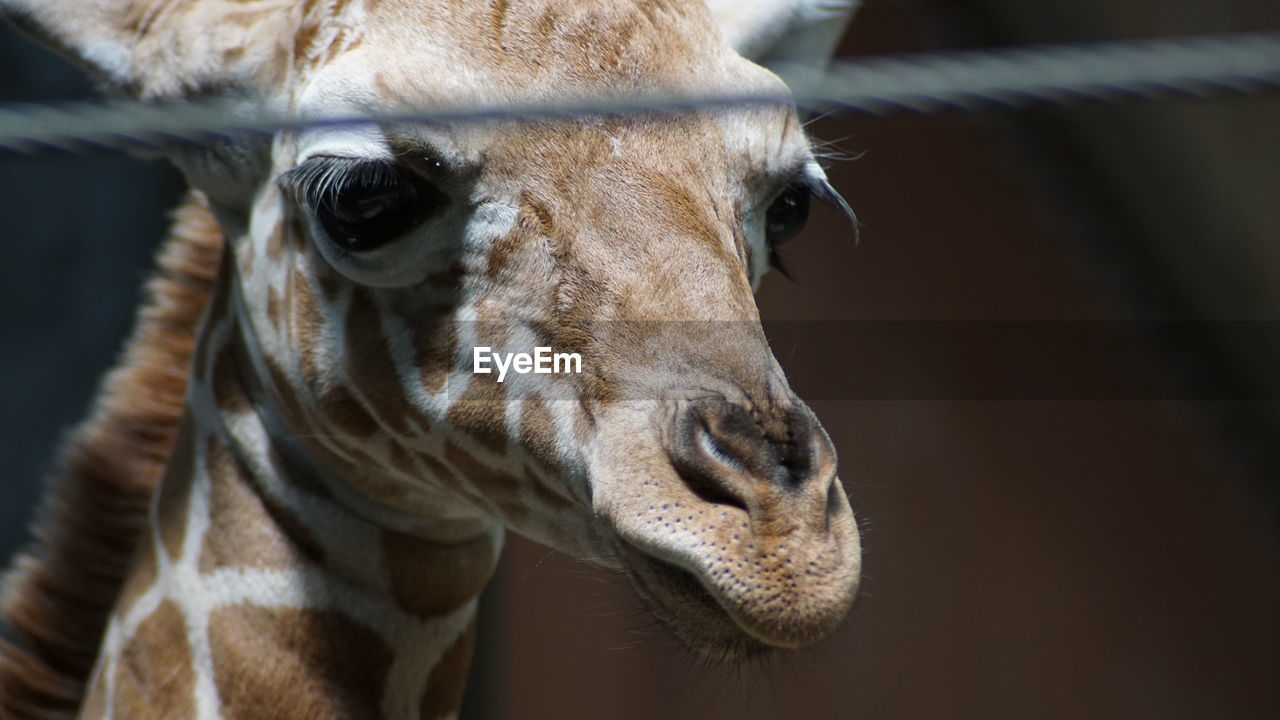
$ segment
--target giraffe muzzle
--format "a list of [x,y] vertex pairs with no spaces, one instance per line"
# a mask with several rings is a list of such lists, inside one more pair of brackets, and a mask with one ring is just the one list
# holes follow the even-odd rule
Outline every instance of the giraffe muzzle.
[[845,618],[856,594],[860,570],[860,544],[852,510],[836,474],[835,452],[826,433],[807,407],[790,395],[771,405],[734,402],[716,394],[667,402],[660,445],[666,457],[629,458],[626,465],[635,469],[602,486],[602,511],[612,519],[622,542],[621,556],[637,590],[659,619],[688,644],[714,656],[738,656],[773,647],[794,648],[808,645],[830,634]]

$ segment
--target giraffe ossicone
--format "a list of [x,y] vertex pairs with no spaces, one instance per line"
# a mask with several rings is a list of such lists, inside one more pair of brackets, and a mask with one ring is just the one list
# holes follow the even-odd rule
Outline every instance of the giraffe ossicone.
[[[475,601],[493,570],[506,528],[627,575],[657,618],[694,649],[724,658],[809,644],[831,633],[852,606],[859,575],[861,545],[830,440],[809,408],[794,395],[764,336],[752,293],[776,249],[803,226],[810,196],[834,197],[792,106],[773,105],[678,113],[547,121],[307,129],[172,151],[195,190],[169,243],[166,273],[189,291],[183,303],[159,284],[119,374],[77,442],[90,453],[111,413],[138,413],[158,426],[147,449],[165,469],[120,569],[102,571],[114,594],[105,606],[92,675],[50,670],[59,644],[35,627],[42,563],[69,562],[49,539],[12,581],[7,613],[30,639],[23,662],[0,663],[0,709],[31,708],[33,716],[86,718],[450,717],[457,713],[475,631]],[[108,89],[151,101],[228,93],[304,115],[447,100],[498,104],[621,89],[779,89],[782,81],[745,57],[830,46],[833,2],[653,2],[342,0],[308,1],[0,0],[0,11],[87,66]],[[150,416],[144,375],[128,373],[130,361],[155,364],[190,359],[182,410],[163,423]],[[579,373],[476,373],[477,347],[508,356],[543,347],[578,358]],[[92,493],[93,476],[66,471]]]

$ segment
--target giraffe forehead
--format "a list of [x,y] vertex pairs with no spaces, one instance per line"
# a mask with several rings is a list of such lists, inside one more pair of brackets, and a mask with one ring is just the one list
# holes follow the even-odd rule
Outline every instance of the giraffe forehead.
[[[702,91],[721,93],[786,92],[778,77],[741,57],[722,41],[702,3],[634,2],[630,0],[481,3],[452,0],[424,3],[413,0],[371,0],[343,6],[328,15],[309,15],[334,27],[311,32],[336,39],[300,77],[290,104],[305,114],[430,106],[435,103],[487,106],[544,102],[575,95],[623,90]],[[565,171],[566,164],[546,160],[571,156],[577,164],[629,152],[638,160],[660,160],[672,168],[696,166],[672,153],[693,153],[703,162],[727,157],[746,173],[769,172],[774,165],[798,165],[791,157],[808,151],[791,108],[774,105],[658,122],[611,123],[592,119],[556,124],[561,132],[530,132],[520,125],[419,126],[406,132],[421,136],[419,145],[454,156],[460,164],[476,164],[501,150],[527,175],[531,164]],[[355,156],[383,156],[402,149],[367,131],[346,129],[330,134],[324,145],[355,149]],[[706,132],[706,117],[713,117],[717,132]]]
[[[311,12],[298,31],[301,45],[323,45],[323,52],[311,49],[299,68],[299,87],[309,94],[379,106],[389,104],[538,102],[567,93],[651,87],[672,90],[697,90],[710,82],[727,91],[783,90],[777,77],[739,56],[724,42],[701,2],[635,2],[631,0],[596,0],[577,2],[527,0],[519,3],[480,3],[463,1],[369,0],[326,13]],[[318,84],[326,90],[317,94],[311,86]]]
[[383,49],[396,53],[388,57],[444,61],[452,73],[472,74],[468,79],[523,88],[532,83],[588,82],[601,79],[611,83],[620,78],[653,78],[689,75],[696,62],[704,72],[737,55],[723,43],[702,2],[636,2],[632,0],[524,0],[514,3],[483,3],[454,0],[425,3],[418,0],[381,0],[365,3],[362,22],[365,45],[374,54]]
[[[467,153],[482,160],[485,182],[500,194],[515,198],[532,190],[553,203],[558,199],[580,211],[604,210],[598,203],[620,203],[624,211],[631,198],[671,196],[669,190],[677,186],[711,209],[715,203],[748,204],[813,160],[810,145],[791,107],[775,106],[670,115],[637,115],[624,118],[586,118],[576,121],[539,125],[510,124],[500,131],[460,132],[454,135],[468,147]],[[584,208],[584,199],[598,204]]]

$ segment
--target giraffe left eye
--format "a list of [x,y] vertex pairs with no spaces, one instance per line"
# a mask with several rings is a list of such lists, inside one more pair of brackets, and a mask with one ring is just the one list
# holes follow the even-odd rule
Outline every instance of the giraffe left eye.
[[781,193],[767,210],[765,220],[765,237],[770,248],[776,247],[786,242],[798,234],[808,219],[811,191],[805,185],[793,184]]
[[[331,242],[346,252],[363,253],[377,249],[402,236],[443,209],[448,197],[431,183],[410,171],[385,162],[348,160],[333,158],[313,158],[297,170],[297,181],[322,230]],[[319,161],[321,167],[310,167],[312,161]]]

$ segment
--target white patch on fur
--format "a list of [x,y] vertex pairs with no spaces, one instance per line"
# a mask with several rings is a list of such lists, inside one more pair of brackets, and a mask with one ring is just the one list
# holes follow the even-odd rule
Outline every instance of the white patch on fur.
[[478,204],[466,227],[464,241],[466,249],[475,252],[484,252],[487,256],[487,250],[494,241],[507,235],[512,231],[518,216],[518,208],[513,204],[491,200]]
[[310,158],[320,156],[377,160],[389,160],[393,157],[382,134],[374,125],[356,125],[352,126],[312,128],[300,134],[297,140],[298,153],[297,164],[301,164]]
[[98,68],[108,75],[115,83],[127,83],[132,75],[131,69],[133,58],[131,49],[126,46],[112,40],[102,39],[84,42],[78,45],[78,51],[85,62]]

